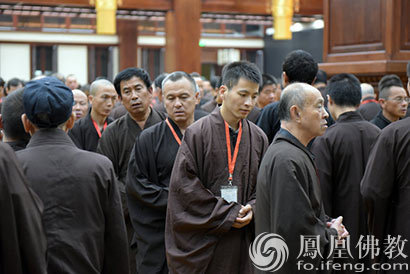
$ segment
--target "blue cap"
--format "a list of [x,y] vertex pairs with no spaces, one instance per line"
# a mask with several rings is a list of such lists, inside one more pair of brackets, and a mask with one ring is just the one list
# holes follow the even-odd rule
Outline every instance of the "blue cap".
[[71,114],[74,101],[72,91],[63,83],[55,77],[45,77],[37,80],[32,80],[27,83],[24,89],[23,100],[24,111],[30,121],[40,128],[53,128],[67,121]]

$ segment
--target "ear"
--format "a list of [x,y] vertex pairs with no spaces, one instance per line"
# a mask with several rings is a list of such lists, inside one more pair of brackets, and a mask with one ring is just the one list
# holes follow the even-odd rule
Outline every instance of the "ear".
[[283,72],[282,75],[282,86],[285,87],[289,84],[289,80],[287,74],[286,76],[286,72]]
[[300,122],[301,118],[301,116],[300,112],[301,112],[300,108],[296,105],[292,105],[290,109],[290,112],[291,120],[298,122]]
[[26,132],[30,134],[32,136],[35,132],[36,130],[34,126],[28,118],[26,114],[24,114],[26,113],[22,114],[21,118],[23,125],[24,128]]
[[333,105],[334,103],[332,99],[329,95],[325,95],[327,96],[328,104],[329,105]]
[[89,103],[91,104],[93,99],[93,96],[91,95],[89,95],[88,98]]
[[385,104],[386,104],[386,100],[382,98],[379,98],[379,103],[382,108],[384,108]]
[[67,121],[63,129],[66,132],[68,132],[68,130],[72,129],[74,125],[75,121],[75,115],[73,112],[70,117]]
[[195,92],[194,98],[195,96],[195,103],[196,101],[195,105],[199,104],[199,94],[200,96],[199,92]]
[[229,92],[229,91],[226,85],[221,85],[219,89],[219,93],[222,100],[223,102],[225,98],[225,93]]
[[150,94],[152,95],[153,91],[152,85],[151,87],[150,85],[147,89]]

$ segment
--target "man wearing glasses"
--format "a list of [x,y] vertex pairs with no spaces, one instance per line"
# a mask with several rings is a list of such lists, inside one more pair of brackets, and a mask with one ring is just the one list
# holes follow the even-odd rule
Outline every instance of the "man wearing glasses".
[[400,79],[397,75],[392,74],[390,75],[386,75],[380,80],[378,85],[379,89],[379,102],[383,110],[379,112],[379,114],[370,122],[382,129],[391,123],[396,121],[406,116],[409,99],[406,92]]

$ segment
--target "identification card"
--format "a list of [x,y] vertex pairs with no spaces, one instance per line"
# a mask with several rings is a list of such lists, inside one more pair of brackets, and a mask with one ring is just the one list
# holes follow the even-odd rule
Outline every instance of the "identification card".
[[228,203],[233,202],[237,202],[238,187],[237,186],[233,186],[230,185],[226,186],[221,186],[221,197],[227,201]]

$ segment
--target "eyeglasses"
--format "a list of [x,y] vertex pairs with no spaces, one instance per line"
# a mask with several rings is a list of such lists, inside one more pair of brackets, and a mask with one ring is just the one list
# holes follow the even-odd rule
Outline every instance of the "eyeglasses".
[[389,100],[397,102],[395,103],[400,103],[404,101],[405,102],[409,103],[410,101],[410,97],[394,97],[396,98],[388,99]]

